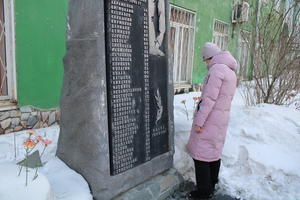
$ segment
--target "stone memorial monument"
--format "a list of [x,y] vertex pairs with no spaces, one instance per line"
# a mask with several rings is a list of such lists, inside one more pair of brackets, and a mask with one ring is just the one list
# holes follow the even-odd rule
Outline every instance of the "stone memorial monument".
[[173,137],[173,98],[172,71],[168,65],[168,21],[168,5],[167,0],[70,0],[67,24],[67,52],[64,58],[64,75],[61,99],[61,127],[57,152],[58,157],[84,177],[88,181],[95,200],[102,200],[111,199],[152,178],[172,167],[174,150]]

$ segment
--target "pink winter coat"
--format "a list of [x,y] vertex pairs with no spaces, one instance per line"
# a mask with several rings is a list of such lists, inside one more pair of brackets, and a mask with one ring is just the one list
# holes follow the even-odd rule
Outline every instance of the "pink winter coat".
[[195,112],[193,124],[202,127],[202,131],[198,134],[192,129],[187,147],[187,149],[191,157],[197,160],[209,162],[218,160],[220,159],[225,140],[226,133],[228,125],[231,102],[235,92],[237,81],[235,71],[237,67],[237,63],[229,51],[223,51],[213,57],[208,66],[208,74],[204,81],[203,91],[201,96],[202,100],[199,110]]

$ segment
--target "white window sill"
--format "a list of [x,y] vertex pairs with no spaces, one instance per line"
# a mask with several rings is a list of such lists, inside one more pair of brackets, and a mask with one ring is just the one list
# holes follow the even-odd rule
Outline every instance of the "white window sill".
[[0,111],[4,111],[13,110],[17,109],[18,107],[16,104],[12,103],[4,102],[0,102]]
[[191,84],[189,83],[175,83],[174,86],[175,89],[179,89],[190,88],[191,86]]

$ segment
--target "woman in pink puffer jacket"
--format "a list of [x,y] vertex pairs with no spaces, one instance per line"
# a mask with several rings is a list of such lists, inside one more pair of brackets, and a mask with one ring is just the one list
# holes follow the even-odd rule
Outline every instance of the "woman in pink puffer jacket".
[[237,67],[237,63],[233,56],[227,51],[221,51],[219,47],[212,43],[206,43],[204,46],[202,51],[203,59],[207,64],[208,72],[203,84],[203,89],[201,97],[202,100],[198,107],[198,109],[195,113],[194,118],[193,125],[187,148],[190,155],[194,160],[195,164],[196,179],[197,185],[197,190],[191,192],[189,196],[194,199],[207,199],[214,193],[215,185],[218,181],[218,176],[219,172],[221,155],[225,140],[226,133],[228,125],[231,102],[235,92],[237,81],[235,71]]

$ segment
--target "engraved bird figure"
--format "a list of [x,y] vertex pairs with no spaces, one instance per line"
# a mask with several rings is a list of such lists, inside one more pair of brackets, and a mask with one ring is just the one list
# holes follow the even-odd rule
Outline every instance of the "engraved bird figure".
[[160,119],[161,119],[163,111],[162,101],[161,100],[161,96],[158,89],[157,90],[155,97],[158,109],[157,111],[156,122],[156,126],[158,122]]

